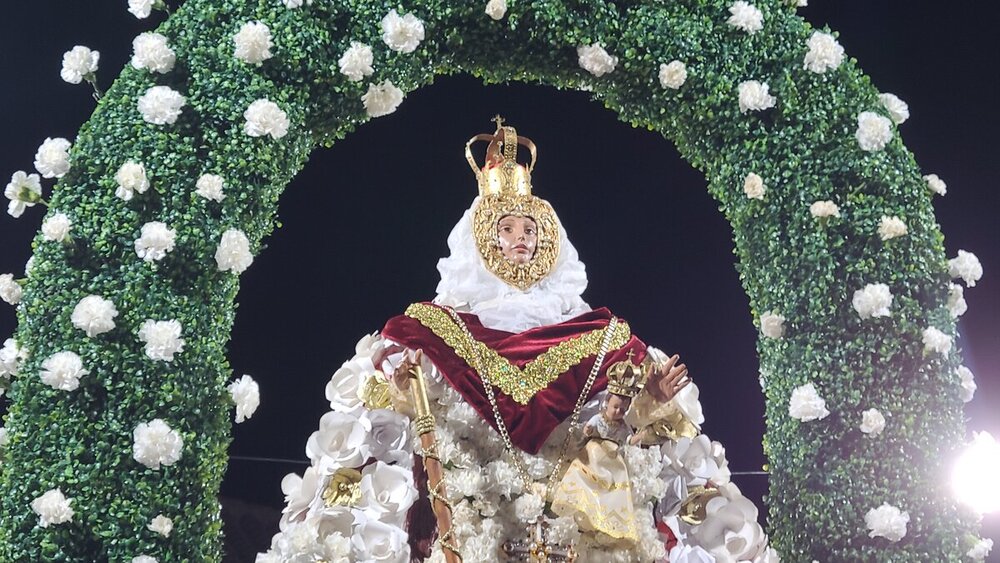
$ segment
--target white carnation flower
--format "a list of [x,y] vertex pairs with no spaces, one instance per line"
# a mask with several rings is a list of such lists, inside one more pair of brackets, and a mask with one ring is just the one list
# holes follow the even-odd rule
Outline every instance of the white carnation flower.
[[172,124],[176,122],[181,113],[181,109],[186,103],[186,98],[178,92],[167,86],[152,86],[138,100],[137,107],[144,121],[156,125]]
[[71,166],[69,159],[69,151],[71,147],[71,143],[65,138],[47,138],[39,147],[34,158],[34,165],[37,171],[45,178],[61,178],[70,170]]
[[115,327],[114,318],[119,314],[112,301],[108,300],[96,295],[90,295],[82,299],[75,307],[71,316],[73,326],[84,331],[89,338],[110,331]]
[[748,111],[761,111],[775,106],[776,99],[769,94],[769,86],[765,83],[754,80],[750,80],[739,83],[738,87],[739,107],[742,114]]
[[131,563],[159,563],[157,559],[151,556],[143,554],[132,558]]
[[963,250],[959,250],[957,256],[948,261],[949,273],[953,279],[961,278],[965,282],[968,287],[974,287],[983,274],[983,268],[979,260],[975,254]]
[[115,195],[121,199],[127,201],[131,200],[135,193],[144,193],[150,186],[144,165],[130,160],[124,163],[116,173],[115,178],[118,185]]
[[150,16],[152,10],[161,0],[128,0],[128,11],[134,15],[138,19],[144,19]]
[[407,542],[407,534],[401,528],[370,519],[355,528],[351,541],[353,549],[352,554],[352,560],[357,561],[384,563],[407,563],[410,559],[410,548]]
[[830,414],[826,407],[824,399],[820,396],[812,383],[809,383],[795,388],[790,396],[789,411],[789,415],[794,418],[804,422],[822,419]]
[[808,51],[804,59],[804,68],[819,74],[838,68],[843,61],[845,54],[844,49],[832,34],[815,31],[807,41]]
[[7,273],[0,275],[0,299],[11,305],[17,305],[21,301],[23,291],[20,284],[14,279],[12,274]]
[[46,219],[43,223],[41,229],[43,236],[46,240],[58,242],[65,242],[69,237],[69,233],[72,227],[72,222],[66,214],[61,212],[54,214]]
[[883,93],[879,95],[879,99],[884,108],[888,111],[890,117],[895,124],[899,125],[906,121],[910,116],[908,104],[893,94],[889,93]]
[[30,175],[23,171],[16,171],[12,176],[10,181],[5,188],[5,195],[10,201],[8,208],[8,212],[11,216],[16,218],[21,216],[26,208],[34,206],[41,198],[42,189],[39,175],[34,173]]
[[984,561],[991,551],[993,547],[994,543],[992,539],[979,539],[975,545],[966,553],[966,556],[976,561]]
[[382,39],[392,50],[403,53],[412,53],[425,37],[424,23],[410,12],[401,17],[393,8],[381,21]]
[[491,19],[499,21],[504,17],[507,11],[508,7],[506,0],[489,0],[486,5],[485,12]]
[[407,512],[418,496],[418,492],[414,485],[412,471],[396,465],[389,465],[380,460],[365,467],[362,471],[362,476],[359,486],[361,493],[361,499],[357,506],[368,518],[398,525],[402,524]]
[[855,291],[852,302],[854,308],[862,320],[877,317],[891,316],[890,308],[893,300],[893,296],[887,284],[877,283],[875,284],[868,284],[862,289]]
[[403,91],[397,87],[389,80],[386,80],[378,84],[370,84],[368,90],[361,98],[367,113],[370,117],[379,117],[393,113],[403,101],[404,95]]
[[153,32],[145,32],[133,38],[133,53],[130,64],[137,69],[143,69],[162,74],[168,73],[174,68],[176,60],[176,54],[169,45],[167,37],[161,34]]
[[876,409],[868,409],[862,413],[862,422],[860,425],[860,429],[863,433],[874,436],[880,434],[884,429],[886,424],[886,420],[882,414]]
[[319,429],[312,434],[307,442],[306,453],[314,463],[325,457],[330,459],[332,471],[338,467],[356,468],[365,463],[370,456],[371,446],[369,439],[372,423],[365,417],[359,418],[351,414],[338,412],[328,412],[321,418]]
[[619,58],[609,54],[600,43],[594,43],[588,46],[578,46],[577,50],[579,66],[596,77],[600,77],[615,70]]
[[580,538],[580,532],[578,524],[573,516],[563,516],[548,520],[549,526],[548,530],[550,539],[557,544],[567,545],[577,543]]
[[0,349],[0,378],[19,375],[20,362],[27,358],[28,354],[26,349],[21,348],[13,338],[7,338]]
[[790,0],[791,5],[797,7],[804,7],[808,6],[808,0]]
[[94,75],[98,69],[100,53],[80,45],[74,47],[63,55],[62,63],[62,67],[60,75],[65,82],[72,84],[78,84],[85,79],[92,82],[95,78]]
[[178,320],[155,321],[146,319],[142,324],[138,332],[138,337],[145,345],[145,354],[149,359],[169,362],[174,360],[174,355],[182,351],[186,341],[181,337],[182,325]]
[[274,139],[280,139],[286,135],[290,126],[290,122],[286,113],[275,103],[266,99],[258,99],[250,105],[244,113],[245,123],[243,132],[252,137],[257,137],[269,135]]
[[511,464],[501,459],[492,461],[486,465],[485,470],[489,485],[491,491],[508,499],[519,493],[523,490],[523,483],[519,477],[516,468]]
[[520,495],[514,502],[514,512],[518,519],[526,523],[530,523],[535,521],[543,515],[545,501],[540,495],[532,493]]
[[172,531],[173,527],[173,522],[171,518],[167,517],[162,514],[159,514],[153,518],[147,526],[147,529],[164,537],[168,537]]
[[249,375],[244,375],[239,379],[234,381],[227,387],[236,406],[235,423],[241,423],[252,417],[259,406],[260,400],[259,386],[255,380]]
[[283,4],[290,9],[296,9],[304,5],[312,5],[312,0],[282,0]]
[[0,464],[2,464],[3,458],[3,449],[8,445],[9,441],[8,432],[5,427],[0,427]]
[[269,49],[273,46],[271,31],[267,25],[259,21],[245,22],[234,36],[233,41],[235,46],[234,55],[237,59],[247,63],[259,65],[273,56]]
[[685,64],[677,59],[668,63],[661,63],[659,69],[658,78],[662,88],[679,89],[685,83],[688,74]]
[[897,216],[882,216],[878,230],[880,238],[884,241],[903,236],[908,233],[908,229],[905,223]]
[[156,221],[144,223],[141,229],[140,237],[134,241],[134,248],[138,257],[148,262],[155,262],[165,257],[167,253],[175,249],[176,231],[170,228],[164,223]]
[[242,231],[235,229],[229,229],[223,233],[215,254],[216,265],[220,271],[230,271],[239,274],[246,270],[253,262],[253,256],[250,251],[249,240]]
[[766,186],[763,181],[762,177],[755,173],[751,172],[745,176],[743,191],[749,199],[754,199],[763,200],[766,190]]
[[769,311],[760,315],[760,326],[762,334],[766,337],[771,338],[781,338],[784,333],[784,328],[785,316]]
[[34,499],[31,504],[32,509],[39,517],[38,526],[44,528],[55,524],[59,524],[72,521],[74,514],[71,504],[73,499],[65,497],[59,488],[48,490],[42,495]]
[[733,3],[729,8],[730,16],[727,20],[727,24],[731,26],[752,34],[763,29],[763,15],[761,11],[754,6],[745,1],[741,0]]
[[839,207],[834,202],[827,200],[813,202],[810,207],[810,214],[815,218],[841,217]]
[[196,182],[196,193],[200,196],[206,199],[220,202],[226,197],[223,192],[224,184],[224,179],[220,176],[212,174],[202,174]]
[[957,318],[964,314],[968,308],[967,302],[964,298],[964,288],[960,285],[952,283],[949,286],[949,292],[947,306],[952,317]]
[[923,176],[929,190],[937,194],[943,196],[947,194],[947,184],[936,174],[931,174]]
[[969,402],[972,400],[977,389],[973,372],[967,367],[963,365],[957,368],[955,373],[958,378],[961,389],[960,396],[963,402]]
[[90,373],[83,366],[82,359],[76,353],[69,351],[62,351],[49,356],[42,364],[42,369],[39,375],[42,382],[57,390],[72,391],[78,388],[80,378]]
[[140,463],[151,469],[158,470],[161,465],[169,466],[180,460],[183,447],[183,439],[179,433],[171,428],[162,419],[153,419],[151,422],[138,424],[133,433],[133,458]]
[[893,542],[897,542],[905,536],[907,531],[906,526],[909,521],[909,517],[908,513],[887,503],[883,503],[880,507],[868,511],[865,516],[865,521],[869,531],[869,537],[884,537]]
[[879,151],[883,149],[892,138],[892,123],[890,119],[876,113],[869,111],[864,111],[857,116],[858,126],[856,133],[856,138],[859,145],[862,150],[870,152]]
[[374,70],[372,66],[374,61],[374,54],[370,46],[360,42],[352,41],[350,46],[339,59],[338,64],[341,73],[348,77],[348,79],[355,82],[373,74]]
[[953,343],[953,338],[934,327],[928,327],[923,332],[922,337],[925,353],[936,352],[934,353],[946,354],[951,350]]

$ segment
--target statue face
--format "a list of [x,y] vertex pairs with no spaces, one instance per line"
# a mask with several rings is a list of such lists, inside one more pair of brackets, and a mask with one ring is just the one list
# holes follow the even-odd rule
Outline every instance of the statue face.
[[497,226],[498,244],[502,254],[509,261],[516,264],[524,264],[530,261],[534,254],[537,244],[537,227],[535,221],[529,217],[520,217],[508,214],[500,219]]
[[605,415],[609,420],[616,421],[623,420],[632,400],[629,398],[613,394],[609,394],[606,402],[605,411]]

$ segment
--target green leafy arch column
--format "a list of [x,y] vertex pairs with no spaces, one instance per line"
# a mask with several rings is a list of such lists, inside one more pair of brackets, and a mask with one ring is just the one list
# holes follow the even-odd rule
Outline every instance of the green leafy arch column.
[[[899,106],[880,95],[829,34],[816,35],[787,2],[660,1],[582,2],[563,0],[461,1],[189,0],[157,30],[165,44],[123,71],[80,133],[70,153],[72,166],[52,195],[49,213],[64,212],[72,221],[72,243],[36,238],[34,262],[19,310],[18,344],[26,353],[14,383],[0,493],[0,561],[128,561],[143,553],[165,561],[218,561],[221,522],[216,496],[225,465],[231,403],[225,386],[231,375],[225,358],[240,273],[274,226],[278,196],[317,145],[331,145],[369,118],[393,111],[404,95],[441,74],[467,72],[491,82],[514,80],[588,90],[624,121],[662,133],[709,179],[710,189],[733,228],[740,274],[762,334],[759,345],[768,423],[765,445],[770,461],[769,525],[773,543],[787,560],[956,561],[966,552],[975,527],[944,489],[943,464],[964,437],[954,322],[949,306],[949,269],[931,207],[932,189],[898,136]],[[75,353],[86,373],[73,391],[44,383],[53,354]],[[865,516],[874,510],[907,520],[905,535],[883,530],[871,538]],[[67,499],[73,517],[41,516],[35,501],[55,488]],[[174,532],[165,538],[147,527],[158,513],[172,517]],[[873,408],[887,421],[881,433],[860,427]],[[400,18],[386,38],[380,23],[393,9]],[[143,440],[163,445],[168,454],[145,452]],[[149,187],[137,180],[139,164]]]

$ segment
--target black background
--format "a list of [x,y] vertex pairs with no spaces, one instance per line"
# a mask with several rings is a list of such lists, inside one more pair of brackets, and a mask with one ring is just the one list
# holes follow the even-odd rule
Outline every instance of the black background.
[[[670,142],[649,131],[631,129],[586,94],[530,85],[484,86],[469,76],[441,77],[435,84],[410,94],[396,113],[370,122],[331,149],[319,149],[282,197],[279,228],[242,279],[238,314],[229,349],[235,376],[250,373],[261,385],[262,405],[252,419],[234,429],[233,456],[304,460],[304,442],[328,406],[322,391],[330,374],[353,353],[353,343],[414,301],[432,298],[437,280],[436,260],[447,253],[446,236],[476,193],[475,181],[462,156],[463,142],[475,133],[492,131],[489,119],[498,111],[540,147],[534,179],[536,193],[552,201],[589,271],[588,303],[613,307],[647,342],[683,356],[701,390],[706,433],[726,446],[732,470],[758,471],[762,466],[763,400],[757,383],[756,334],[733,264],[731,230],[707,193],[705,178],[682,160]],[[965,362],[976,374],[979,391],[967,408],[970,430],[988,430],[1000,437],[1000,277],[998,113],[1000,86],[996,23],[1000,10],[990,2],[898,2],[866,0],[815,1],[800,13],[817,27],[828,24],[881,91],[895,93],[908,103],[913,117],[900,127],[903,138],[925,173],[938,173],[948,184],[948,196],[934,198],[949,257],[961,248],[975,252],[984,264],[985,279],[965,293],[970,309],[960,322]],[[34,152],[46,136],[72,138],[95,107],[86,85],[68,85],[59,78],[62,53],[79,43],[101,51],[100,83],[106,88],[131,54],[131,37],[154,26],[162,14],[140,22],[127,13],[125,2],[38,1],[5,4],[0,27],[0,176],[31,169]],[[223,487],[224,495],[280,507],[279,477],[305,464],[233,459]],[[18,219],[0,216],[0,271],[20,276],[45,210],[39,205]],[[751,498],[759,498],[767,484],[763,476],[734,477]],[[0,310],[0,341],[12,332],[16,323],[13,309]],[[1000,516],[987,517],[985,533],[1000,539]]]

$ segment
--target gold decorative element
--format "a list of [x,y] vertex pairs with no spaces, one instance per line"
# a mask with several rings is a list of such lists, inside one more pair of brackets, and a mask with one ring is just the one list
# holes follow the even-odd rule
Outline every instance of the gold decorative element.
[[653,368],[652,361],[646,361],[636,364],[632,362],[633,351],[629,350],[627,359],[617,362],[609,367],[606,373],[608,380],[608,392],[617,395],[633,398],[641,391]]
[[668,440],[672,441],[676,441],[682,438],[695,438],[701,433],[697,426],[685,417],[683,413],[678,410],[670,413],[665,417],[657,420],[646,426],[650,430],[643,439],[643,445],[651,445],[663,443]]
[[384,409],[391,408],[391,402],[389,385],[384,375],[381,371],[377,371],[365,381],[360,393],[360,397],[364,405],[369,409]]
[[[479,372],[484,381],[496,386],[503,392],[520,404],[526,404],[537,392],[546,387],[560,375],[587,358],[598,353],[608,328],[597,329],[562,342],[548,349],[521,369],[495,351],[473,337],[459,326],[449,313],[437,307],[417,302],[406,309],[406,315],[417,320],[445,342],[460,357]],[[608,345],[611,350],[625,346],[631,336],[630,327],[626,322],[616,320],[614,324],[613,337]]]
[[416,417],[412,423],[414,431],[418,436],[435,431],[435,417],[430,414],[424,414]]
[[703,523],[707,516],[707,504],[713,499],[721,496],[721,492],[716,488],[712,486],[698,486],[689,490],[689,494],[685,499],[682,504],[678,515],[681,520],[693,526]]
[[361,479],[361,473],[355,469],[341,468],[334,473],[330,478],[327,485],[322,494],[322,498],[326,507],[343,506],[355,506],[361,501],[361,493],[359,484]]

